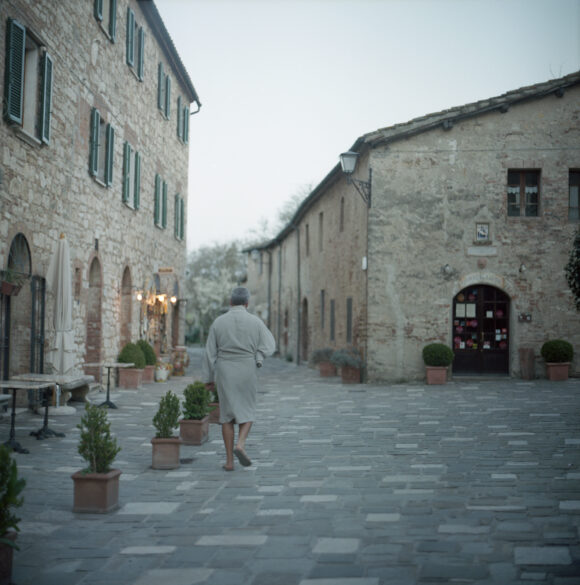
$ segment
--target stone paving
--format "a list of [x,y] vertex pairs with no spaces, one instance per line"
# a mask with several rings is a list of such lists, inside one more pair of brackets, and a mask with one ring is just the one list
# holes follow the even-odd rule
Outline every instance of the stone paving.
[[[339,378],[319,378],[317,371],[276,359],[268,359],[263,369],[258,418],[246,447],[255,465],[228,473],[221,469],[224,458],[219,426],[212,424],[209,442],[199,447],[181,446],[182,467],[173,471],[151,470],[152,419],[160,396],[169,389],[179,392],[198,375],[200,350],[195,349],[186,377],[111,393],[118,410],[109,410],[109,418],[123,448],[114,466],[122,469],[119,510],[105,515],[73,514],[72,473],[84,467],[76,449],[81,408],[74,414],[51,416],[50,427],[66,433],[66,437],[38,441],[27,434],[42,425],[40,417],[23,412],[17,418],[17,438],[31,453],[14,455],[27,484],[13,577],[17,585],[370,585],[432,585],[444,583],[573,585],[580,583],[580,379],[557,383],[511,379],[454,381],[440,387],[415,384],[342,386]],[[0,433],[8,434],[8,416],[0,419]],[[90,399],[100,404],[105,395],[97,392]]]

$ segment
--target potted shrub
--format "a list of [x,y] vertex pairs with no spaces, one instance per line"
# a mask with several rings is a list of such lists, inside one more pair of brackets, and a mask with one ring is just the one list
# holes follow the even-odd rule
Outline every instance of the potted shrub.
[[343,383],[361,383],[361,370],[364,363],[360,351],[354,347],[350,346],[345,349],[335,350],[331,356],[331,363],[340,368],[341,378]]
[[88,464],[86,468],[72,475],[74,486],[74,502],[73,511],[84,513],[106,513],[118,508],[120,470],[111,468],[113,462],[120,449],[115,438],[111,434],[106,410],[95,405],[87,404],[84,415],[77,427],[80,431],[80,439],[78,447],[78,452]]
[[169,391],[161,398],[158,408],[158,410],[153,419],[153,424],[156,429],[156,436],[151,440],[152,446],[152,467],[155,469],[174,469],[180,467],[180,451],[181,439],[173,434],[174,429],[179,426],[180,406],[179,398],[173,392]]
[[547,341],[542,345],[541,354],[545,361],[549,380],[554,381],[560,381],[568,379],[570,363],[572,362],[574,352],[573,347],[568,341],[556,339]]
[[23,499],[20,495],[25,486],[25,480],[18,477],[17,462],[11,458],[10,449],[4,445],[0,445],[0,585],[7,585],[11,583],[13,555],[14,550],[18,548],[15,542],[19,529],[18,524],[20,520],[14,513],[13,509],[22,506]]
[[454,354],[451,348],[441,342],[437,342],[426,345],[423,349],[422,355],[426,368],[426,372],[427,384],[444,384],[447,380],[448,369],[454,358]]
[[209,417],[211,396],[209,391],[206,387],[205,383],[197,381],[186,387],[183,393],[184,398],[183,403],[183,417],[180,421],[180,436],[184,444],[189,445],[200,445],[207,441],[209,437]]
[[143,352],[137,344],[130,342],[124,346],[118,356],[118,362],[122,363],[133,364],[132,367],[119,368],[119,386],[123,388],[138,388],[141,384],[143,372],[145,365],[145,357]]
[[210,413],[209,414],[209,420],[210,424],[219,424],[220,411],[219,400],[219,396],[217,390],[217,386],[214,385],[213,389],[210,393],[211,397],[211,401],[209,404]]
[[311,363],[318,366],[320,375],[323,377],[337,376],[337,367],[331,361],[332,354],[334,353],[334,349],[330,348],[323,348],[314,351],[310,359]]
[[144,339],[140,339],[137,341],[137,345],[141,350],[145,358],[145,367],[143,373],[142,382],[147,383],[154,382],[154,375],[155,367],[157,360],[155,352],[151,344]]
[[155,367],[154,376],[156,382],[163,382],[167,381],[170,375],[171,375],[172,367],[170,363],[162,361],[157,361]]

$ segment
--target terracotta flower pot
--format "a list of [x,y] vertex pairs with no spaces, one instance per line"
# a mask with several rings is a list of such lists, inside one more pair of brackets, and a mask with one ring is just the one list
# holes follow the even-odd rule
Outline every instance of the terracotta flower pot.
[[154,376],[155,370],[155,366],[153,365],[147,365],[143,371],[142,380],[143,383],[151,383],[155,381]]
[[337,370],[336,366],[329,361],[324,361],[319,363],[319,372],[321,377],[332,377],[337,375]]
[[113,469],[106,473],[85,473],[81,471],[77,472],[71,476],[74,483],[74,499],[73,512],[82,513],[106,513],[118,508],[119,504],[119,478],[122,472],[118,469]]
[[209,427],[210,417],[207,416],[200,420],[192,420],[184,419],[180,420],[180,436],[183,443],[187,445],[200,445],[206,442],[209,437]]
[[152,469],[175,469],[180,467],[180,447],[182,442],[179,437],[172,437],[170,438],[155,438],[151,439],[152,447]]
[[547,374],[550,381],[562,381],[567,380],[569,376],[569,372],[570,362],[561,362],[559,363],[546,363]]
[[447,378],[448,366],[426,366],[426,374],[427,384],[432,385],[439,385],[447,383]]
[[143,370],[135,368],[119,368],[119,387],[127,389],[134,389],[138,388],[141,384],[142,380]]
[[[13,555],[15,549],[8,544],[0,543],[0,585],[9,585],[12,583],[11,576],[12,578]],[[15,542],[17,535],[15,531],[4,533],[3,538],[7,539],[13,542]]]
[[342,383],[351,384],[357,384],[361,382],[360,375],[360,369],[355,367],[349,366],[341,366],[341,375]]

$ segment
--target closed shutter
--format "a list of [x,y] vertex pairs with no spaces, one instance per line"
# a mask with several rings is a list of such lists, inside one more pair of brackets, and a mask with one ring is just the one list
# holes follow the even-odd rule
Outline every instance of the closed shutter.
[[139,80],[143,80],[144,70],[144,50],[145,36],[144,29],[141,27],[138,34],[138,57],[139,59],[137,67],[137,75]]
[[105,170],[105,183],[108,187],[112,185],[113,177],[113,167],[114,145],[114,130],[112,126],[108,123],[106,130],[106,147]]
[[190,115],[188,106],[184,106],[183,123],[183,142],[188,145],[189,135],[189,119]]
[[180,210],[179,200],[179,196],[177,193],[174,198],[174,234],[175,238],[179,238],[179,232],[180,220],[179,216]]
[[94,15],[97,21],[102,21],[103,19],[103,0],[94,0]]
[[182,115],[181,100],[181,96],[178,96],[177,103],[177,134],[178,138],[182,139]]
[[135,16],[133,10],[130,8],[128,8],[127,13],[127,26],[126,49],[126,60],[128,65],[133,66],[134,64],[134,34]]
[[131,153],[131,147],[129,143],[125,142],[124,146],[123,169],[123,179],[122,196],[122,200],[125,204],[128,202],[130,193],[130,175]]
[[162,201],[162,227],[165,228],[167,227],[167,184],[164,180],[163,184]]
[[116,39],[116,26],[117,18],[116,20],[117,6],[117,0],[110,0],[110,10],[109,31],[109,35],[114,43]]
[[171,89],[171,80],[169,76],[170,75],[167,75],[165,81],[165,114],[166,118],[170,119],[170,109]]
[[140,156],[139,152],[135,152],[135,164],[134,187],[134,207],[137,211],[140,207]]
[[21,125],[23,121],[23,100],[24,78],[25,52],[26,29],[21,24],[9,18],[8,23],[7,54],[5,92],[5,100],[6,104],[5,115],[7,120]]
[[158,109],[164,112],[165,106],[165,80],[163,64],[161,61],[158,65]]
[[161,178],[159,174],[156,174],[155,179],[155,186],[154,209],[154,221],[155,225],[160,226],[160,215],[161,207],[160,203],[161,193]]
[[92,108],[91,113],[90,143],[89,162],[89,171],[92,176],[97,176],[98,172],[99,145],[100,115],[96,108]]
[[184,199],[180,197],[180,219],[179,236],[182,241],[184,238],[184,226],[185,222],[184,217]]
[[43,57],[42,68],[42,89],[40,115],[40,130],[42,142],[48,144],[50,140],[51,108],[52,104],[52,91],[53,63],[52,59],[46,52]]

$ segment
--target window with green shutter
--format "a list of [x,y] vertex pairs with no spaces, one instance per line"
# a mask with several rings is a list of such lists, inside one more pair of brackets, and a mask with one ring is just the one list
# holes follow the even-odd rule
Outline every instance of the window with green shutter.
[[161,178],[159,174],[156,174],[155,179],[154,205],[154,224],[159,227],[161,227]]
[[135,151],[128,142],[125,142],[124,147],[123,174],[123,178],[122,201],[130,207],[136,210],[140,208],[140,157],[139,152]]
[[174,195],[174,235],[177,240],[179,236],[180,216],[179,215],[181,210],[179,202],[179,194]]
[[116,22],[117,0],[94,0],[94,16],[103,31],[109,38],[110,42],[115,42],[116,38]]
[[162,191],[162,209],[161,226],[165,229],[167,226],[167,202],[168,204],[167,197],[167,183],[163,180]]
[[127,20],[126,43],[126,61],[129,66],[132,67],[134,66],[135,56],[135,15],[133,10],[128,6],[127,13]]
[[53,60],[44,48],[44,43],[40,42],[28,29],[14,19],[8,19],[7,23],[4,95],[4,116],[5,120],[31,137],[48,145],[50,138],[51,110],[52,104]]
[[171,79],[168,74],[165,79],[165,116],[168,120],[170,117],[170,111],[171,89]]
[[180,140],[182,137],[183,130],[182,123],[182,113],[183,115],[181,104],[181,96],[178,96],[177,101],[177,111],[176,115],[177,119],[177,135]]
[[144,67],[144,51],[145,35],[143,27],[139,27],[135,19],[135,12],[129,7],[127,10],[127,26],[126,49],[126,61],[140,81],[143,81]]
[[184,199],[180,197],[180,217],[179,238],[180,240],[184,240],[185,235],[184,230],[185,226],[184,205]]
[[99,182],[108,187],[112,185],[113,177],[114,149],[114,129],[110,124],[106,124],[98,110],[93,107],[91,111],[90,126],[89,163],[89,173]]

